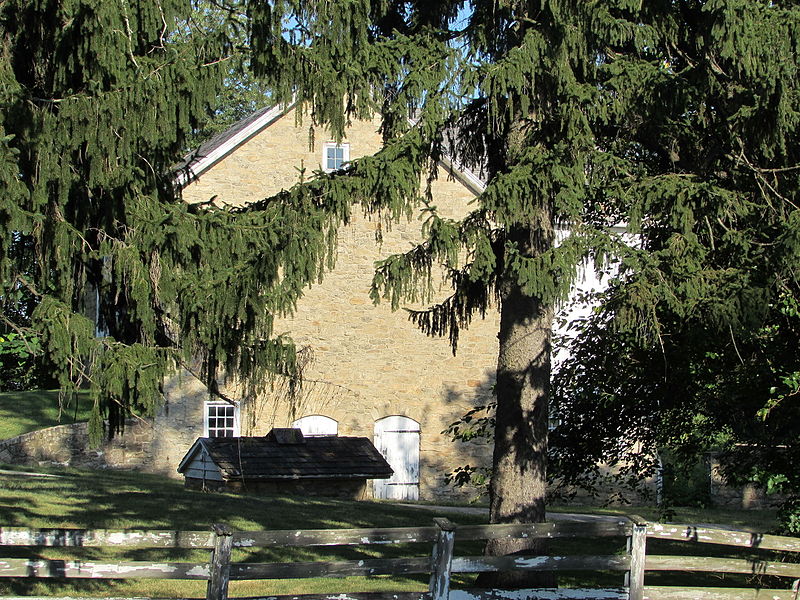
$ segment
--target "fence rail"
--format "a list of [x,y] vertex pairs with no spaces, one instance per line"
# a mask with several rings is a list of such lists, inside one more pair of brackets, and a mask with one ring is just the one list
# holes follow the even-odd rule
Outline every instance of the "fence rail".
[[[329,598],[339,600],[494,600],[544,599],[709,600],[798,600],[800,593],[800,554],[795,555],[795,562],[781,561],[782,555],[729,558],[705,556],[670,556],[647,554],[647,539],[683,542],[682,547],[711,544],[743,550],[800,553],[800,539],[690,525],[660,525],[640,520],[590,523],[563,522],[530,524],[457,526],[448,520],[436,518],[432,527],[413,527],[335,530],[233,531],[223,525],[213,525],[211,531],[115,531],[0,527],[0,547],[176,548],[210,550],[208,563],[123,561],[55,560],[0,557],[0,577],[33,578],[145,578],[207,580],[207,600],[227,600],[229,581],[387,575],[430,574],[428,592],[319,594],[265,597],[271,600],[305,600]],[[623,585],[615,588],[558,588],[515,590],[450,590],[452,573],[483,573],[500,571],[534,571],[567,572],[597,571],[626,573]],[[521,556],[454,556],[455,541],[476,541],[500,538],[547,538],[551,539],[628,538],[626,553],[614,555]],[[375,558],[345,561],[275,562],[271,563],[231,562],[233,548],[389,545],[409,543],[432,544],[430,557]],[[695,588],[645,585],[645,574],[662,571],[732,573],[792,579],[784,589],[738,588]]]

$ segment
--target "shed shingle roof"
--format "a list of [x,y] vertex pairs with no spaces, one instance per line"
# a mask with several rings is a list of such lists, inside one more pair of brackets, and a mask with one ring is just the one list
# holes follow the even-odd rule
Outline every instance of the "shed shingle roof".
[[237,478],[271,480],[289,479],[358,478],[389,478],[393,472],[390,466],[369,440],[363,437],[306,437],[303,443],[280,443],[274,435],[262,437],[198,438],[181,463],[180,472],[189,464],[192,455],[204,448],[220,470],[224,479]]

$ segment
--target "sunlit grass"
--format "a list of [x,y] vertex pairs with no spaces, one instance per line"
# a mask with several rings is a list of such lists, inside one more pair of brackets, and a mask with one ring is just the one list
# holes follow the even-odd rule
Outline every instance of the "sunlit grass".
[[32,431],[61,424],[87,421],[91,407],[86,393],[82,393],[73,398],[71,402],[60,405],[59,400],[59,392],[55,390],[35,390],[33,391],[9,392],[0,393],[0,440],[6,439]]
[[[2,466],[10,471],[35,472],[56,477],[0,475],[0,525],[45,528],[209,530],[211,523],[225,523],[237,530],[397,527],[431,525],[433,516],[442,515],[460,524],[485,522],[485,511],[475,515],[400,507],[389,503],[283,496],[272,497],[200,492],[184,489],[182,482],[155,475],[118,471],[82,471],[74,469]],[[206,582],[146,579],[114,580],[33,580],[0,578],[0,595],[156,597],[204,597]],[[425,590],[428,581],[426,575],[411,577],[354,577],[339,579],[280,580],[232,582],[230,597],[282,594]],[[339,561],[381,557],[430,556],[430,544],[352,547],[272,548],[234,550],[234,562],[310,561],[319,560]],[[58,559],[162,561],[204,563],[209,559],[209,550],[157,549],[121,551],[101,548],[55,549],[0,548],[0,556],[32,556]],[[678,508],[673,521],[685,523],[717,523],[768,531],[774,524],[774,511],[748,511]],[[553,541],[550,551],[555,554],[624,554],[625,538]],[[622,586],[622,573],[560,574],[558,583],[563,586]],[[592,513],[623,516],[635,514],[656,521],[657,509],[646,507],[608,508],[559,506],[548,509],[552,512]],[[481,542],[458,542],[456,554],[473,555],[482,553]],[[666,584],[685,580],[685,575],[656,574],[647,581]],[[741,585],[743,577],[729,576],[717,584]],[[471,583],[473,576],[456,577],[454,585]],[[673,542],[666,553],[681,552],[681,547]],[[698,548],[690,548],[684,551],[693,555]]]
[[[776,527],[777,509],[764,509],[750,510],[716,507],[701,508],[695,507],[674,507],[674,515],[664,522],[695,524],[703,523],[708,524],[719,524],[732,527],[761,532],[768,532]],[[603,515],[638,516],[648,521],[659,522],[661,515],[657,506],[596,507],[572,505],[548,506],[548,512],[585,513]]]
[[[192,491],[184,489],[182,482],[155,475],[117,471],[82,471],[71,469],[17,467],[3,466],[4,469],[58,475],[50,478],[11,475],[0,478],[0,526],[22,526],[40,528],[136,529],[209,530],[212,523],[225,523],[236,530],[353,528],[416,526],[431,526],[433,514],[386,503],[285,496],[265,497]],[[123,580],[50,580],[0,579],[0,595],[52,595],[178,597],[204,597],[206,582],[137,579]],[[307,593],[332,593],[344,591],[408,591],[425,589],[427,579],[423,577],[365,577],[279,581],[232,582],[230,596]],[[236,550],[232,560],[263,562],[283,561],[344,560],[396,556],[429,556],[430,544],[400,546],[334,547]],[[126,551],[98,548],[60,549],[23,549],[1,548],[3,556],[32,556],[56,559],[167,561],[206,563],[209,556],[208,550],[156,549]],[[462,523],[482,522],[481,517],[463,516]]]

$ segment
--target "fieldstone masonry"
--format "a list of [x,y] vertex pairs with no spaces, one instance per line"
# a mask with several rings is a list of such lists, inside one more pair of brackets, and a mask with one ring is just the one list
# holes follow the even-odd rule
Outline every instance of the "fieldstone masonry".
[[89,443],[87,423],[81,423],[55,426],[31,432],[12,438],[0,441],[0,463],[27,465],[50,465],[54,464],[96,469],[109,468],[148,470],[152,462],[151,448],[154,437],[153,425],[147,421],[131,421],[126,423],[125,434],[104,442],[99,448],[93,448]]
[[[410,417],[420,424],[420,497],[428,499],[450,497],[459,493],[444,484],[445,473],[462,464],[488,463],[492,449],[484,444],[454,444],[440,432],[475,405],[490,401],[497,355],[497,316],[491,313],[485,321],[479,319],[461,336],[458,355],[454,357],[447,338],[429,339],[410,322],[404,310],[393,312],[386,302],[375,307],[368,296],[375,263],[390,254],[407,250],[420,238],[420,214],[390,226],[364,216],[355,208],[351,224],[339,232],[336,266],[320,284],[309,287],[293,315],[276,321],[275,332],[287,332],[310,359],[304,371],[305,382],[299,395],[289,400],[279,381],[272,393],[242,405],[242,435],[262,435],[274,427],[287,427],[297,418],[318,413],[337,420],[340,434],[373,438],[375,420],[394,415]],[[300,168],[310,172],[321,167],[325,134],[317,130],[315,148],[309,148],[308,125],[298,125],[291,110],[190,183],[182,193],[187,202],[203,202],[216,195],[218,202],[236,206],[262,199],[297,183]],[[164,410],[155,418],[156,438],[153,451],[155,464],[174,467],[196,437],[203,432],[203,401],[208,399],[206,390],[186,372],[166,386]],[[434,202],[441,213],[456,218],[466,213],[475,192],[442,170],[433,185]],[[354,122],[347,134],[351,160],[377,151],[381,145],[377,122]],[[376,229],[382,226],[382,243],[376,243]]]
[[[281,381],[277,381],[271,394],[241,403],[241,435],[259,435],[306,415],[323,414],[337,420],[340,434],[372,437],[375,420],[392,415],[408,416],[420,424],[421,497],[448,496],[452,491],[443,484],[444,474],[459,464],[486,462],[492,451],[482,443],[456,447],[440,432],[477,402],[489,401],[496,353],[496,322],[479,323],[462,337],[460,355],[454,358],[446,340],[428,339],[407,321],[405,311],[392,312],[385,304],[374,308],[368,294],[374,263],[390,253],[405,250],[418,238],[421,222],[417,217],[390,227],[356,214],[350,226],[340,230],[337,265],[322,284],[310,287],[294,315],[276,323],[276,331],[290,333],[309,360],[302,392],[289,400]],[[135,468],[177,477],[176,466],[195,439],[203,435],[204,401],[210,400],[206,389],[190,373],[182,372],[165,382],[164,404],[152,420],[129,424],[124,435],[96,449],[89,448],[86,424],[57,426],[0,442],[0,462],[23,464],[52,463],[91,467]],[[241,205],[267,197],[296,183],[303,169],[306,177],[321,166],[324,136],[317,132],[317,148],[309,148],[308,127],[298,124],[292,110],[224,157],[183,191],[186,202],[203,202],[216,195],[218,203]],[[438,207],[453,216],[462,215],[473,195],[469,188],[444,174],[433,186]],[[347,134],[351,159],[374,152],[381,146],[376,123],[356,122]],[[383,227],[383,244],[376,243],[376,228]],[[236,398],[235,387],[227,389]]]

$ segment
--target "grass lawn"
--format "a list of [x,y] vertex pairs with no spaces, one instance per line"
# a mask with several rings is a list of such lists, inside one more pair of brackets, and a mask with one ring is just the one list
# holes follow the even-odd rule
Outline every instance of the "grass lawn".
[[61,424],[88,421],[90,406],[87,394],[80,394],[61,412],[59,408],[59,392],[55,390],[36,390],[34,391],[10,392],[0,393],[0,440],[2,440],[35,430]]
[[[675,516],[669,522],[688,524],[718,524],[739,529],[761,532],[769,532],[777,526],[777,509],[769,509],[749,510],[714,507],[705,508],[693,507],[675,507]],[[548,512],[604,514],[602,515],[639,516],[651,522],[659,522],[659,508],[653,506],[607,507],[597,507],[573,505],[548,506]]]
[[[375,502],[356,502],[300,497],[263,497],[189,491],[178,481],[158,476],[117,471],[88,472],[69,469],[2,467],[12,471],[34,471],[58,477],[0,475],[0,526],[130,529],[208,530],[210,523],[223,522],[239,530],[387,527],[431,525],[438,512]],[[126,580],[74,580],[70,581],[9,579],[0,578],[0,595],[29,595],[147,597],[204,597],[205,582],[136,579]],[[410,577],[358,577],[342,579],[279,580],[231,583],[231,597],[283,594],[426,590],[426,576]],[[430,544],[384,546],[235,550],[234,560],[258,562],[362,559],[397,556],[429,556]],[[31,556],[61,559],[207,562],[208,550],[150,549],[125,552],[88,548],[74,550],[1,548],[2,556]],[[773,511],[677,512],[676,521],[728,522],[735,525],[759,526],[775,520]],[[603,540],[555,541],[550,548],[554,554],[622,554],[625,550],[625,539],[607,538]],[[588,580],[584,573],[558,575],[560,585],[622,586],[622,573],[605,573]],[[553,509],[557,511],[640,515],[648,519],[656,515],[646,508],[602,509],[568,506]],[[483,515],[440,513],[461,525],[485,521]],[[481,554],[481,544],[457,545],[457,555]],[[715,585],[739,585],[742,580],[728,577]],[[469,576],[455,581],[455,585],[470,583]],[[652,584],[670,582],[659,575]]]
[[[199,492],[184,489],[182,482],[159,476],[118,471],[88,471],[2,466],[7,470],[55,474],[52,478],[0,474],[0,526],[55,527],[75,528],[209,530],[210,524],[224,522],[239,530],[432,526],[433,513],[379,502],[357,502],[299,497],[265,497]],[[52,580],[31,581],[0,578],[0,595],[31,595],[145,597],[205,597],[205,582],[158,580],[73,580],[69,583]],[[425,590],[427,585],[426,577],[355,577],[345,579],[312,579],[300,581],[236,582],[231,583],[231,597],[316,592]],[[234,553],[234,560],[263,562],[280,561],[345,560],[386,556],[429,556],[430,544],[398,546],[291,548],[278,550],[240,551]],[[60,559],[68,558],[134,560],[190,562],[207,562],[208,551],[150,549],[115,553],[108,549],[24,549],[0,548],[3,556],[33,556]],[[458,523],[477,523],[484,519],[473,516],[459,516]]]

